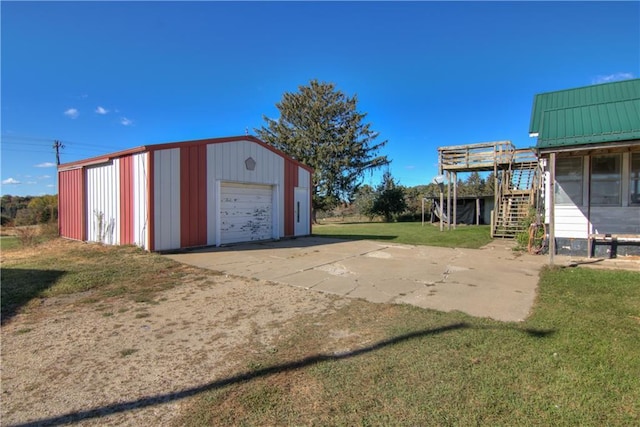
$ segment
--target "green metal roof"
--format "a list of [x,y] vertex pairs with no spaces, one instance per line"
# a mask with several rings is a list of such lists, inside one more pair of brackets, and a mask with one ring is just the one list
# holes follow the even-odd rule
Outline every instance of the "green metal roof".
[[635,79],[535,95],[529,131],[533,134],[538,133],[537,149],[541,149],[636,139],[640,139],[640,79]]

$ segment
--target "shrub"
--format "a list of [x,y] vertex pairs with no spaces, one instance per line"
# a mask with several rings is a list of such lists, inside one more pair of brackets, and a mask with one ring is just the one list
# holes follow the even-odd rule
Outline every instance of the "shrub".
[[23,247],[31,246],[37,243],[38,231],[37,227],[31,226],[24,226],[20,227],[16,227],[15,232],[16,236]]

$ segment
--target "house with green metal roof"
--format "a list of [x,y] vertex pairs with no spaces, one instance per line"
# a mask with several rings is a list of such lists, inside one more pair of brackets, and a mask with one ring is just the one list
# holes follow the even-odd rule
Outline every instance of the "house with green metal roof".
[[559,254],[608,256],[640,254],[640,196],[640,79],[621,81],[538,94],[534,98],[529,130],[530,136],[537,137],[536,151],[545,168],[546,179],[545,192],[545,222],[549,224],[550,254]]

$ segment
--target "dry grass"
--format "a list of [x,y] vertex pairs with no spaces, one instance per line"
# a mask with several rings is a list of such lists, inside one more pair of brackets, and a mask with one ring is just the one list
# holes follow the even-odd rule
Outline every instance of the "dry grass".
[[193,278],[204,279],[215,272],[206,271],[183,265],[157,254],[151,254],[132,246],[109,246],[69,241],[57,238],[37,245],[2,251],[2,297],[1,302],[3,323],[20,310],[27,308],[42,299],[65,296],[71,296],[74,301],[89,303],[101,302],[108,298],[124,296],[138,302],[152,303],[157,293]]

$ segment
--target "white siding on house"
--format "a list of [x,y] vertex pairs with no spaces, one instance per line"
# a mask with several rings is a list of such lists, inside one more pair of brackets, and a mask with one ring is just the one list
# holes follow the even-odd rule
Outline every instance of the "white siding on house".
[[176,148],[175,149],[159,150],[154,152],[154,228],[155,250],[175,249],[180,247],[180,230],[181,226],[180,219],[180,149]]
[[[237,141],[224,143],[208,144],[207,149],[207,244],[212,245],[220,244],[219,234],[221,230],[219,201],[221,197],[218,193],[221,183],[238,183],[271,185],[275,186],[274,193],[277,203],[273,205],[274,230],[280,238],[284,230],[284,217],[279,213],[284,212],[284,198],[279,188],[284,182],[284,158],[270,150],[252,141]],[[255,162],[254,170],[248,170],[244,162],[251,157]]]
[[559,238],[579,238],[586,239],[588,236],[588,225],[586,215],[577,206],[563,205],[557,205],[555,211],[555,236]]
[[145,152],[133,155],[133,171],[134,215],[134,243],[139,246],[145,249],[149,249],[148,211],[147,207],[148,201],[148,193],[147,189],[148,179],[148,159],[149,153]]
[[86,211],[87,240],[97,242],[116,245],[120,243],[120,190],[119,179],[120,163],[118,158],[111,162],[86,168],[86,179],[87,213]]

